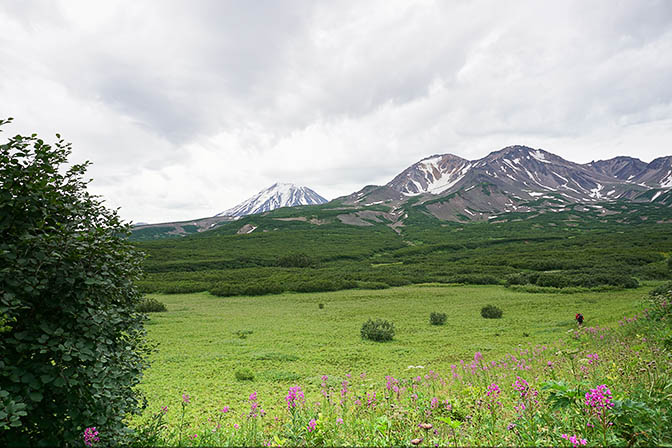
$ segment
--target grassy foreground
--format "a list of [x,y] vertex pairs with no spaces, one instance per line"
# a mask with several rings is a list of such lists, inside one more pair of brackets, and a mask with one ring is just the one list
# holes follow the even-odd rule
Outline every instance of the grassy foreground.
[[[515,432],[502,435],[493,409],[510,398],[511,380],[522,374],[536,388],[542,380],[550,378],[541,359],[567,371],[570,366],[566,357],[557,355],[557,347],[575,334],[574,313],[581,312],[586,318],[586,328],[618,327],[618,322],[641,309],[641,299],[650,288],[631,290],[565,294],[534,294],[493,286],[424,285],[375,291],[350,290],[329,293],[219,298],[206,294],[153,296],[167,304],[169,312],[153,314],[148,325],[150,337],[161,344],[141,387],[147,395],[150,407],[143,422],[133,422],[147,431],[148,443],[193,444],[362,444],[365,439],[332,433],[342,418],[351,432],[361,425],[383,425],[372,432],[385,435],[375,444],[409,443],[411,437],[441,440],[443,444],[505,444],[536,443],[531,440],[516,439]],[[363,342],[358,331],[368,317],[389,319],[396,324],[396,337],[391,343]],[[395,424],[417,420],[430,420],[445,427],[433,435],[413,427],[399,431]],[[502,319],[482,319],[480,307],[492,303],[505,311]],[[464,431],[473,418],[482,419],[490,415],[490,433],[482,426],[466,438]],[[505,390],[506,397],[486,404],[490,382]],[[449,318],[444,326],[429,326],[429,312],[446,312]],[[234,374],[248,368],[254,375],[253,381],[238,380]],[[286,398],[291,386],[293,391],[297,405],[289,407]],[[586,336],[599,343],[602,329]],[[563,440],[554,436],[539,441],[554,444]],[[487,372],[489,365],[501,369],[491,377]],[[450,423],[464,429],[449,434]],[[166,421],[171,423],[163,432],[156,429]],[[572,375],[580,380],[584,374],[575,371]],[[450,442],[449,435],[463,438]],[[155,441],[150,434],[161,434]],[[586,373],[597,374],[596,367]],[[472,408],[480,400],[480,409]],[[394,393],[394,386],[404,391]]]

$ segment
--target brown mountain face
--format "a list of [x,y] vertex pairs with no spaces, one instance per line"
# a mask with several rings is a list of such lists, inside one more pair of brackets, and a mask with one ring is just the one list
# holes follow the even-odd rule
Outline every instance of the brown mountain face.
[[672,156],[668,156],[655,159],[650,163],[638,174],[632,179],[633,182],[643,184],[655,188],[672,189]]
[[531,211],[542,209],[560,209],[570,204],[584,203],[589,204],[605,201],[624,200],[653,202],[655,201],[672,206],[672,157],[659,158],[648,164],[632,157],[617,157],[613,159],[582,164],[575,163],[543,150],[520,146],[511,146],[491,153],[479,160],[469,161],[451,154],[437,155],[421,160],[403,171],[387,184],[381,187],[369,186],[362,190],[340,199],[346,204],[369,206],[383,203],[397,209],[414,197],[414,204],[424,204],[429,212],[440,220],[491,220],[501,213]]
[[639,159],[625,156],[620,156],[611,159],[595,161],[585,164],[588,168],[609,177],[616,178],[624,181],[632,179],[642,172],[646,168],[647,164]]

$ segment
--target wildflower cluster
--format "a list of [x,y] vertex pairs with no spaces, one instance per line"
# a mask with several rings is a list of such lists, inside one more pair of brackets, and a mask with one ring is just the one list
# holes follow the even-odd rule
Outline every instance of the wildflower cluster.
[[257,399],[257,393],[253,392],[248,399],[250,407],[250,411],[247,417],[251,419],[261,416],[262,418],[265,414],[264,409],[260,408]]
[[98,430],[94,427],[90,427],[85,429],[83,437],[84,437],[84,444],[88,447],[92,447],[97,443],[100,441],[99,434]]
[[569,436],[568,434],[562,434],[561,437],[566,440],[567,440],[572,443],[573,447],[574,448],[578,447],[580,445],[584,445],[584,447],[587,443],[587,440],[578,438],[576,435]]
[[289,410],[292,411],[298,407],[302,407],[305,405],[305,401],[304,394],[300,386],[294,386],[290,387],[287,395],[285,398],[286,403]]
[[605,412],[613,408],[614,404],[612,401],[612,395],[610,389],[604,384],[598,386],[594,389],[590,389],[590,391],[585,394],[585,403],[588,409],[593,411],[601,419],[605,417]]

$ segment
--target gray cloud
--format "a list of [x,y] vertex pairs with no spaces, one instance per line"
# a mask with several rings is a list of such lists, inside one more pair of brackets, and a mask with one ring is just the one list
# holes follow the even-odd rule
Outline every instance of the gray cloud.
[[70,0],[58,2],[0,2],[0,20],[6,30],[0,35],[0,115],[17,117],[11,131],[49,135],[59,131],[74,142],[73,160],[92,159],[93,188],[131,220],[156,221],[204,216],[226,209],[278,180],[305,184],[329,198],[347,194],[369,183],[384,183],[404,168],[429,154],[450,152],[473,159],[512,143],[542,147],[579,163],[628,153],[646,160],[671,153],[672,111],[672,4],[668,1],[569,1],[565,2],[429,1],[313,2],[293,1],[127,1],[102,3]]

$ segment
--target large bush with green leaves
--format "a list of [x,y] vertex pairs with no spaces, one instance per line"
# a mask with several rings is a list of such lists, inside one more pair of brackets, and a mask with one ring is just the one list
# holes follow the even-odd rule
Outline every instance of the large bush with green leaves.
[[71,145],[60,139],[52,146],[33,135],[27,137],[16,135],[0,146],[0,446],[80,445],[86,427],[96,427],[103,446],[123,443],[127,430],[123,421],[128,414],[139,410],[141,398],[134,388],[140,381],[149,350],[143,326],[144,316],[136,310],[141,298],[133,283],[140,273],[141,255],[125,240],[130,228],[121,221],[116,211],[107,209],[100,199],[87,193],[84,175],[89,162],[67,166]]
[[378,342],[383,342],[392,340],[395,334],[395,328],[393,323],[383,319],[375,319],[377,320],[368,319],[362,326],[360,333],[362,338]]

